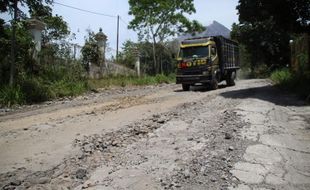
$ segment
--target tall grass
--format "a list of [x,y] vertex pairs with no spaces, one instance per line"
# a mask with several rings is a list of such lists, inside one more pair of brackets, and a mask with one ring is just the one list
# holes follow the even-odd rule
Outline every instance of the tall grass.
[[290,69],[285,68],[285,69],[278,70],[272,73],[270,77],[273,82],[278,85],[285,87],[285,86],[289,87],[290,86],[293,79],[292,73],[288,70]]
[[16,104],[21,104],[25,103],[25,95],[22,91],[20,87],[21,86],[12,86],[14,87],[8,86],[3,86],[0,90],[0,105],[7,106],[9,107]]
[[23,76],[20,80],[19,84],[13,87],[8,86],[4,86],[0,88],[0,106],[11,106],[17,104],[27,104],[40,102],[57,98],[65,97],[70,96],[76,96],[81,94],[91,89],[108,88],[115,86],[119,86],[123,87],[128,86],[132,86],[151,85],[165,83],[170,83],[175,81],[175,75],[173,74],[166,76],[167,75],[145,76],[140,77],[134,76],[108,76],[101,79],[86,79],[86,77],[81,77],[82,73],[76,74],[79,69],[72,69],[70,71],[61,67],[58,68],[50,68],[46,70],[39,76]]
[[88,86],[87,79],[83,73],[84,69],[79,64],[75,63],[70,63],[66,65],[60,63],[60,64],[49,65],[45,64],[40,66],[40,70],[35,74],[23,72],[20,72],[17,78],[16,83],[13,87],[3,84],[0,87],[0,107],[7,106],[11,106],[17,104],[30,104],[67,96],[75,96],[81,94],[89,89]]

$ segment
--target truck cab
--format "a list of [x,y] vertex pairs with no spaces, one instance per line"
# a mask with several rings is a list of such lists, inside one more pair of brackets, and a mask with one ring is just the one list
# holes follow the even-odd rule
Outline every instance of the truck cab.
[[209,85],[212,89],[216,89],[218,87],[218,83],[225,79],[228,85],[234,85],[234,80],[236,76],[236,70],[239,69],[239,51],[236,43],[223,37],[219,36],[217,37],[209,37],[195,38],[187,39],[181,42],[179,53],[177,59],[177,67],[176,84],[182,84],[183,91],[188,91],[191,85],[200,84]]

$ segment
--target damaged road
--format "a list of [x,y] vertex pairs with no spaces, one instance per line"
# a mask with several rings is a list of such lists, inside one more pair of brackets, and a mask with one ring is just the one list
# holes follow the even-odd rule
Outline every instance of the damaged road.
[[189,92],[180,91],[180,85],[167,85],[108,91],[87,95],[62,103],[58,103],[0,116],[0,189],[149,189],[310,189],[310,108],[293,96],[285,94],[272,87],[268,80],[244,80],[238,82],[236,86],[222,88],[215,91],[206,91],[198,87]]

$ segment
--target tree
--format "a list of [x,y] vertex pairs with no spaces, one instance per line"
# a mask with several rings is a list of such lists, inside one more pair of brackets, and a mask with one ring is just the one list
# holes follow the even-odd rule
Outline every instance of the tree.
[[239,3],[237,7],[239,14],[239,24],[234,24],[231,36],[245,46],[245,51],[249,54],[249,58],[251,61],[251,67],[252,71],[257,66],[263,63],[270,67],[271,69],[286,65],[289,63],[289,44],[290,36],[294,33],[306,32],[309,31],[309,23],[310,19],[309,14],[310,5],[309,0],[302,0],[298,1],[292,0],[276,0],[272,1],[264,0],[239,0]]
[[270,1],[266,0],[239,0],[239,5],[238,3],[237,9],[239,13],[239,20],[242,24],[246,23],[250,23],[252,24],[267,20],[272,19],[276,27],[290,33],[296,33],[305,32],[309,31],[310,11],[310,0],[274,0]]
[[123,65],[132,69],[136,68],[135,67],[136,59],[137,59],[137,55],[135,55],[135,52],[138,46],[138,44],[133,42],[129,40],[128,40],[123,43],[123,45],[122,50],[119,55],[118,62]]
[[[13,15],[12,28],[11,47],[10,60],[11,58],[10,71],[10,77],[9,82],[10,86],[13,86],[14,82],[15,68],[16,38],[16,25],[20,15],[25,15],[18,7],[18,3],[21,3],[22,7],[23,6],[27,5],[30,11],[34,9],[39,10],[43,10],[44,5],[42,0],[2,0],[0,4],[0,12],[9,12]],[[45,0],[45,3],[50,4],[52,3],[52,0]]]
[[153,57],[154,69],[157,74],[159,68],[157,64],[156,57],[156,46],[157,42],[163,43],[169,36],[173,36],[180,32],[188,32],[192,33],[196,30],[198,32],[204,30],[203,26],[196,21],[191,21],[186,18],[183,14],[191,14],[196,12],[194,7],[193,0],[176,0],[172,1],[160,0],[148,0],[144,1],[136,0],[129,0],[130,9],[129,14],[134,16],[134,18],[129,24],[129,28],[138,31],[139,39],[152,40]]
[[91,63],[94,64],[98,64],[99,60],[99,54],[98,47],[97,43],[95,39],[95,33],[89,29],[87,30],[88,34],[85,38],[85,43],[81,50],[83,58],[83,63],[87,72],[89,72],[90,66],[89,64]]
[[[52,4],[53,2],[53,0],[4,0],[0,1],[0,12],[9,12],[13,13],[14,9],[14,6],[15,2],[20,3],[20,5],[24,7],[28,7],[30,12],[31,12],[34,10],[43,10],[44,4]],[[17,9],[20,14],[20,16],[25,16],[25,15],[17,6]]]
[[[0,52],[0,69],[1,81],[0,86],[4,86],[8,84],[14,88],[20,87],[24,90],[29,87],[28,82],[36,86],[36,82],[33,83],[30,81],[35,80],[41,81],[40,84],[44,86],[44,84],[50,84],[56,78],[61,78],[64,72],[59,70],[66,70],[66,66],[61,66],[65,63],[69,64],[68,60],[73,63],[73,61],[70,56],[70,46],[67,40],[66,40],[70,32],[66,23],[61,16],[56,15],[52,15],[52,10],[50,6],[53,1],[43,0],[6,0],[0,2],[0,11],[14,16],[15,17],[11,22],[10,28],[7,26],[3,27],[5,23],[1,21],[1,27],[4,28],[4,33],[0,37],[1,44],[5,45],[5,47],[9,47]],[[39,55],[41,58],[41,63],[47,63],[45,64],[36,64],[36,62],[33,58],[34,44],[32,40],[27,28],[29,23],[27,21],[29,15],[22,11],[22,7],[27,7],[31,16],[36,18],[46,23],[45,31],[43,29],[42,38],[43,42],[41,51]],[[12,49],[10,54],[7,49]],[[76,73],[78,77],[80,73]]]
[[68,25],[63,19],[63,17],[56,14],[54,17],[52,14],[52,10],[50,6],[41,4],[41,6],[38,2],[34,2],[28,6],[30,7],[29,11],[31,17],[34,17],[42,21],[46,24],[46,28],[43,32],[42,37],[43,44],[45,44],[52,41],[55,41],[66,38],[70,33],[70,29],[69,31]]

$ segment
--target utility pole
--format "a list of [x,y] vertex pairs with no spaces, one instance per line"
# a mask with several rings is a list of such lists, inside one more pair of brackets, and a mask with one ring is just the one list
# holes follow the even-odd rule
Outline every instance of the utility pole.
[[116,50],[116,62],[118,62],[118,53],[119,49],[118,51],[119,45],[119,18],[120,20],[119,15],[117,15],[117,35]]

